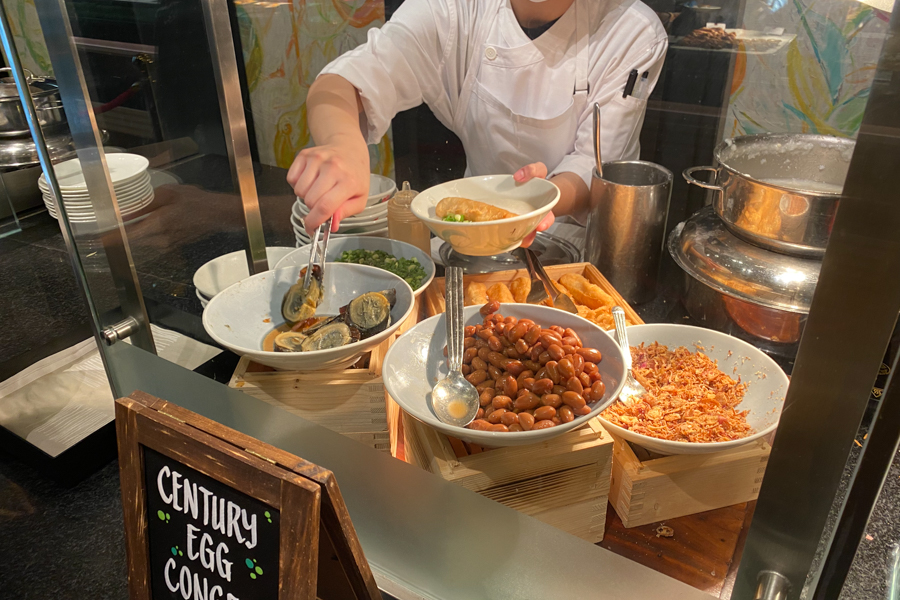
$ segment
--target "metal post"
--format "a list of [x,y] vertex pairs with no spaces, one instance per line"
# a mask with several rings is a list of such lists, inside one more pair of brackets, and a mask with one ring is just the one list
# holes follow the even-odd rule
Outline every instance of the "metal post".
[[[900,381],[892,375],[888,383],[862,451],[856,472],[851,482],[846,502],[834,530],[830,551],[823,561],[817,589],[810,597],[815,600],[825,600],[838,597],[840,593],[876,502],[900,444]],[[900,365],[900,354],[894,361],[892,374]]]
[[[88,93],[86,83],[75,46],[64,0],[36,0],[39,16],[78,157],[80,161],[101,235],[101,239],[124,313],[137,321],[138,325],[130,337],[134,345],[155,354],[155,347],[145,306],[113,189]],[[25,82],[13,39],[6,37],[4,42],[10,62],[15,64],[16,80],[20,95],[28,107],[26,111],[32,135],[39,150],[40,161],[61,220],[63,235],[69,252],[73,259],[80,286],[85,290],[93,319],[100,328],[100,320],[90,296],[86,281],[82,275],[80,260],[61,194]],[[2,16],[4,29],[9,30],[4,10]],[[101,340],[99,330],[96,330],[97,340]]]
[[228,7],[226,0],[201,0],[217,87],[227,150],[233,177],[240,193],[244,214],[247,237],[247,257],[250,274],[258,273],[268,270],[265,242],[260,213],[247,128],[242,100],[236,56]]
[[776,571],[792,583],[788,598],[798,598],[804,589],[816,590],[819,573],[812,566],[856,434],[868,402],[869,393],[900,310],[900,211],[894,178],[900,159],[900,110],[896,109],[900,92],[900,12],[895,12],[883,49],[843,191],[845,196],[837,213],[800,348],[735,585],[734,598],[752,597],[760,571]]

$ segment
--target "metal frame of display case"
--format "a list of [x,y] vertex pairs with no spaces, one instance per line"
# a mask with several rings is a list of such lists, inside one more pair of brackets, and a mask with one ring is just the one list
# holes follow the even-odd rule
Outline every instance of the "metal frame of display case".
[[[112,231],[107,249],[113,277],[123,289],[123,308],[137,323],[138,347],[118,344],[105,349],[105,364],[117,395],[139,388],[333,469],[341,482],[365,548],[381,581],[400,598],[473,598],[481,592],[495,598],[535,597],[554,588],[562,598],[608,593],[619,598],[703,598],[705,594],[406,465],[260,402],[142,352],[152,348],[147,319],[88,98],[64,0],[36,0],[38,13],[99,221]],[[734,598],[763,598],[767,592],[797,599],[806,585],[822,598],[829,597],[855,549],[853,537],[859,533],[858,511],[869,509],[886,453],[896,447],[898,411],[884,409],[866,448],[860,473],[850,492],[854,511],[839,522],[840,544],[827,540],[824,546],[829,573],[821,582],[814,561],[847,459],[900,306],[900,210],[890,178],[878,175],[898,171],[900,119],[887,108],[898,96],[899,77],[888,77],[900,62],[900,48],[888,38],[844,191],[853,201],[843,203],[836,220],[760,494],[734,590]],[[232,170],[243,203],[251,271],[265,255],[240,94],[225,1],[202,0],[216,70]],[[446,574],[483,573],[483,554],[506,559],[491,569],[488,589]],[[77,249],[61,202],[64,236],[78,273]],[[528,557],[546,558],[545,570],[530,569]],[[571,559],[583,566],[578,578],[570,576]],[[3,18],[3,42],[15,53]],[[895,14],[890,27],[896,36],[899,17]],[[45,171],[52,180],[51,164],[41,159]],[[888,230],[894,239],[876,233]]]

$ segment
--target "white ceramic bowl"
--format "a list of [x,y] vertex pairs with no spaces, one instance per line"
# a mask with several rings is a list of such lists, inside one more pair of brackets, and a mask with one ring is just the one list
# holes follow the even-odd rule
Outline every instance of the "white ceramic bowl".
[[[399,258],[409,259],[416,258],[425,271],[425,278],[420,286],[414,290],[414,295],[418,296],[428,287],[435,275],[436,267],[430,256],[411,244],[386,238],[381,238],[361,236],[348,236],[329,241],[328,250],[325,258],[327,262],[336,262],[345,251],[360,249],[371,250],[380,250]],[[296,266],[304,267],[308,265],[312,245],[306,245],[287,254],[275,265],[275,269]]]
[[[387,198],[378,203],[365,208],[359,213],[348,218],[362,218],[369,217],[373,218],[385,216],[387,212]],[[308,206],[298,199],[294,204],[292,208],[292,213],[295,218],[302,219],[311,211]]]
[[632,432],[612,424],[601,417],[604,427],[616,435],[656,453],[668,455],[713,453],[750,443],[771,433],[777,426],[789,381],[785,373],[769,356],[750,344],[727,334],[703,328],[677,324],[646,324],[627,327],[629,342],[633,347],[643,343],[648,345],[656,341],[673,349],[683,345],[693,352],[700,349],[712,359],[717,361],[721,371],[733,378],[740,376],[742,382],[748,385],[743,401],[738,405],[737,410],[749,410],[747,421],[757,433],[735,441],[707,443],[694,443],[667,441]]
[[326,263],[324,282],[324,298],[317,311],[318,315],[334,315],[354,298],[364,293],[394,288],[397,294],[396,302],[391,312],[391,324],[382,332],[364,340],[338,348],[309,352],[287,353],[262,351],[264,337],[285,320],[281,315],[281,306],[285,291],[298,280],[301,267],[297,266],[274,270],[252,276],[233,285],[214,297],[203,312],[203,325],[207,332],[216,342],[237,354],[250,357],[253,361],[279,369],[305,371],[345,368],[355,363],[362,354],[376,346],[393,334],[413,310],[414,300],[412,290],[406,282],[397,276],[378,268],[354,264]]
[[367,201],[367,207],[379,204],[391,196],[397,191],[397,187],[394,181],[387,177],[372,173],[370,177],[369,195]]
[[[554,184],[543,179],[533,179],[523,184],[515,182],[512,175],[492,175],[459,179],[428,188],[415,197],[410,206],[413,213],[424,222],[435,235],[447,242],[458,252],[472,256],[490,256],[510,251],[520,246],[522,241],[540,222],[559,200],[560,192]],[[436,215],[436,206],[443,199],[450,196],[480,201],[506,209],[519,216],[495,221],[458,223],[441,221]]]
[[[220,256],[206,263],[197,270],[193,277],[193,284],[202,295],[208,298],[212,298],[226,288],[243,279],[249,277],[249,268],[247,262],[245,250],[241,250]],[[284,256],[292,252],[295,248],[285,247],[266,247],[269,269],[273,268]]]
[[[606,394],[602,400],[594,404],[592,412],[569,423],[546,429],[515,433],[487,432],[447,425],[438,420],[433,411],[430,398],[433,386],[449,372],[443,352],[447,337],[445,315],[441,314],[422,321],[393,343],[385,357],[383,367],[383,378],[389,394],[407,413],[428,425],[448,435],[489,447],[526,445],[544,441],[583,425],[615,400],[623,386],[624,370],[621,351],[616,343],[598,326],[576,315],[545,306],[522,304],[503,304],[499,311],[501,315],[528,318],[545,327],[556,325],[573,328],[580,336],[585,346],[599,349],[604,357],[598,365],[606,386]],[[471,306],[464,309],[465,325],[474,325],[483,321],[479,306]]]

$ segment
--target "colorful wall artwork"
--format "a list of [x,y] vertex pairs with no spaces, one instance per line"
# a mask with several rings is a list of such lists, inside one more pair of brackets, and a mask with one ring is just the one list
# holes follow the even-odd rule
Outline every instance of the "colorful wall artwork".
[[[256,0],[235,0],[258,149],[261,163],[288,168],[299,150],[312,144],[306,120],[306,96],[309,88],[322,68],[335,58],[363,43],[369,29],[384,24],[384,0],[292,0],[278,1]],[[394,167],[390,131],[377,146],[370,146],[371,167],[374,172],[393,178]]]
[[827,134],[854,138],[858,132],[880,52],[886,34],[889,14],[853,0],[751,0],[745,13],[744,28],[749,29],[784,28],[786,33],[796,33],[796,38],[776,53],[757,55],[739,53],[736,58],[725,136],[730,137],[767,132]]
[[36,75],[53,76],[53,70],[38,18],[34,0],[7,0],[2,4],[5,8],[20,59],[24,68]]

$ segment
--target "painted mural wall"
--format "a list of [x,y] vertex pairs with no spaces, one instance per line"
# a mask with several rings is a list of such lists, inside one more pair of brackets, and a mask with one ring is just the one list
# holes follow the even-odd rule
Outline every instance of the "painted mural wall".
[[[261,163],[287,168],[301,149],[312,144],[306,120],[306,97],[309,87],[323,67],[339,55],[365,42],[368,29],[384,25],[384,0],[324,0],[235,0],[257,142]],[[5,6],[24,67],[37,74],[52,75],[52,68],[33,0],[5,0]],[[371,167],[374,172],[393,177],[394,165],[389,132],[378,145],[370,146]]]
[[779,52],[769,55],[737,54],[729,106],[729,120],[723,133],[727,137],[766,132],[795,132],[828,134],[846,137],[856,137],[862,118],[878,59],[887,29],[889,14],[854,0],[748,0],[744,23],[745,29],[756,30],[783,27],[786,33],[796,33],[796,38]]
[[[363,43],[370,28],[381,26],[385,20],[384,0],[286,0],[282,1],[236,0],[238,18],[258,148],[261,163],[287,168],[301,149],[312,144],[307,124],[306,97],[309,88],[319,73],[331,60]],[[377,146],[369,146],[373,172],[393,177],[393,156],[389,131]]]

